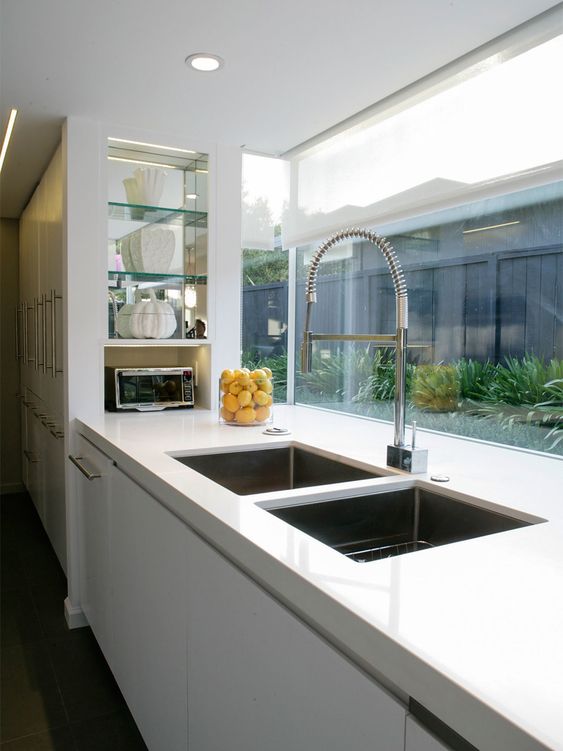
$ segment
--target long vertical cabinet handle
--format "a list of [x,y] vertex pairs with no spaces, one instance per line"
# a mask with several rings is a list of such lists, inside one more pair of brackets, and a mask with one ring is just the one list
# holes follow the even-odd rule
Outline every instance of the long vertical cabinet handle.
[[[29,339],[28,316],[28,310],[34,310],[34,305],[28,305],[26,301],[23,304],[23,324],[24,322],[23,331],[24,335],[23,337],[24,343],[24,347],[23,360],[25,364],[29,364],[31,362],[35,362],[35,358],[29,357]],[[35,351],[35,342],[33,347]]]
[[55,289],[51,289],[50,293],[51,301],[50,299],[51,307],[51,347],[52,351],[51,364],[51,376],[55,378],[58,373],[62,373],[63,369],[57,369],[56,356],[57,343],[56,326],[56,300],[62,300],[62,295],[57,295]]
[[42,317],[42,346],[43,352],[42,371],[45,375],[47,371],[47,324],[46,317],[47,295],[43,292],[41,297]]
[[[27,315],[28,311],[33,311],[33,317],[32,319],[34,324],[33,329],[34,340],[32,346],[32,350],[34,355],[36,354],[37,346],[37,331],[35,325],[35,311],[36,313],[35,299],[33,305],[26,305],[26,322],[29,315]],[[27,363],[32,362],[36,365],[36,357],[30,357],[28,352]]]
[[37,372],[39,365],[39,305],[38,298],[34,298],[33,303],[34,329],[34,367]]
[[15,354],[16,360],[23,359],[23,353],[20,352],[20,331],[19,318],[23,313],[22,305],[19,303],[15,310]]

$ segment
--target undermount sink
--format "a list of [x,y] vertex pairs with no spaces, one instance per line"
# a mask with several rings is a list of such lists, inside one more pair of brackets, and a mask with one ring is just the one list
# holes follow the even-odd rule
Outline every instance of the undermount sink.
[[248,450],[185,456],[173,456],[176,460],[239,495],[245,495],[307,487],[375,478],[381,475],[313,452],[300,447],[290,446],[285,447]]
[[274,508],[258,505],[293,526],[357,562],[368,562],[527,526],[531,523],[414,487],[353,497]]

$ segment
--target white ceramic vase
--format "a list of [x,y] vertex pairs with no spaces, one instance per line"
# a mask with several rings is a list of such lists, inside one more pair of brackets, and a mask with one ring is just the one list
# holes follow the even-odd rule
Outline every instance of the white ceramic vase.
[[159,206],[163,191],[165,179],[167,174],[163,169],[152,167],[143,167],[135,170],[134,174],[138,189],[139,196],[143,199],[142,204],[148,206]]

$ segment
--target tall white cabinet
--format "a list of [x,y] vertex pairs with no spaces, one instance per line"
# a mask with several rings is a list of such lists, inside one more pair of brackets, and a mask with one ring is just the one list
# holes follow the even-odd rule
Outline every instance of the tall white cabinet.
[[64,398],[63,337],[64,328],[63,263],[63,193],[62,148],[59,146],[22,216],[20,222],[20,278],[19,305],[16,312],[17,336],[17,355],[20,365],[20,385],[22,433],[22,457],[23,481],[31,496],[63,569],[67,570],[66,539],[66,510],[64,472]]

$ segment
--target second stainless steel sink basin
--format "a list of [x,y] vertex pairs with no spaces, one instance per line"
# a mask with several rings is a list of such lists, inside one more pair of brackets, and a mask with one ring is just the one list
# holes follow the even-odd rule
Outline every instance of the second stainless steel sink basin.
[[375,478],[381,475],[297,446],[290,445],[284,447],[184,456],[173,456],[176,460],[191,468],[217,483],[240,495],[253,494]]
[[527,526],[531,523],[415,487],[411,487],[346,498],[275,508],[263,508],[282,520],[358,562],[368,562]]

